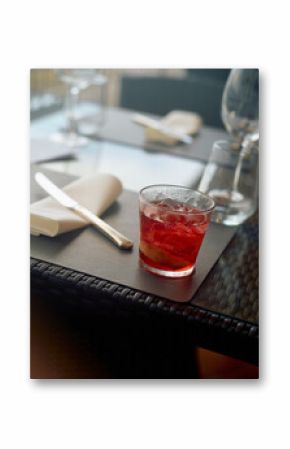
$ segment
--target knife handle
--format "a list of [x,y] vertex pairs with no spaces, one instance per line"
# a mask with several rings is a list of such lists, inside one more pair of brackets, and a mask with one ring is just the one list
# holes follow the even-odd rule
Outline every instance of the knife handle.
[[91,223],[107,237],[116,245],[120,248],[127,250],[133,248],[133,242],[112,227],[93,213],[86,208],[78,204],[72,208],[76,212]]

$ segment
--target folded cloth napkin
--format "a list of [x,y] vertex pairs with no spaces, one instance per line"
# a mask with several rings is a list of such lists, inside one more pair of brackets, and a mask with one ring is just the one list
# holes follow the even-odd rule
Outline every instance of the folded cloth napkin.
[[[166,128],[170,129],[173,131],[183,134],[192,135],[197,134],[200,130],[202,126],[202,118],[196,113],[185,111],[172,111],[158,121],[162,125]],[[160,130],[155,129],[148,126],[145,129],[145,137],[147,141],[151,141],[158,142],[162,143],[166,145],[176,145],[179,139],[168,135]]]
[[[99,216],[115,201],[122,191],[122,185],[119,179],[112,175],[108,174],[96,174],[98,175],[84,177],[72,182],[62,189],[78,202]],[[34,203],[30,207],[30,222],[31,234],[36,235],[43,235],[53,237],[63,233],[81,228],[89,223],[77,214],[66,208],[50,197],[46,198]]]

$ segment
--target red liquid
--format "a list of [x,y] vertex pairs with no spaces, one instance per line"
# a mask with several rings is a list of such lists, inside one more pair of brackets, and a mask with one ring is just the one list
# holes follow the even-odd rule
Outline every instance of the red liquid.
[[[177,272],[182,272],[191,269],[195,266],[197,256],[206,231],[208,226],[210,214],[201,212],[189,205],[170,201],[169,205],[164,201],[149,204],[141,205],[140,212],[140,257],[141,261],[153,268],[164,271]],[[176,213],[177,210],[181,212]]]

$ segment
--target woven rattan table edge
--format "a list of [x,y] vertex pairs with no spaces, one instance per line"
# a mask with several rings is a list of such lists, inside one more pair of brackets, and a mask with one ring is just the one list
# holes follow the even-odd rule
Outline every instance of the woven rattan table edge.
[[30,257],[31,272],[31,276],[33,280],[37,279],[49,283],[54,290],[65,291],[76,294],[80,293],[84,296],[92,299],[97,296],[101,295],[108,300],[113,298],[121,300],[124,304],[141,305],[151,312],[158,312],[176,315],[185,319],[190,322],[195,321],[201,324],[215,328],[221,329],[229,333],[239,334],[244,337],[248,337],[258,339],[259,331],[259,326],[255,324],[239,318],[235,318],[225,314],[217,312],[195,305],[187,303],[179,303],[128,287],[77,271],[37,259]]

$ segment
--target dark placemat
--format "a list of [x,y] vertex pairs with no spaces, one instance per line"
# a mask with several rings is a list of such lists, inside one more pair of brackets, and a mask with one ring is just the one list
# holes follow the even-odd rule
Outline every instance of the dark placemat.
[[[175,280],[163,279],[148,273],[139,267],[138,258],[139,225],[138,208],[138,196],[135,192],[124,191],[118,200],[103,217],[107,222],[121,231],[135,242],[133,252],[120,251],[91,226],[81,230],[68,233],[54,238],[46,237],[31,237],[31,256],[35,259],[51,263],[71,269],[137,290],[178,302],[185,302],[190,301],[233,236],[236,228],[232,228],[211,224],[209,228],[198,259],[196,272],[192,277]],[[61,187],[71,181],[74,177],[60,173],[48,171],[49,177]],[[32,169],[31,192],[31,202],[37,201],[46,195],[35,182],[33,178],[34,169]]]
[[[181,157],[200,160],[207,163],[214,142],[218,140],[229,140],[228,134],[222,129],[208,127],[204,126],[200,131],[198,135],[193,138],[193,143],[189,145],[179,144],[173,146],[163,145],[160,143],[146,141],[144,135],[144,130],[143,126],[138,125],[132,121],[132,117],[135,112],[129,110],[117,108],[107,108],[105,122],[102,126],[97,137],[94,133],[90,134],[91,139],[98,138],[143,148],[152,151],[163,152],[176,155]],[[79,123],[94,123],[94,116],[90,115],[81,119]]]

